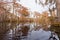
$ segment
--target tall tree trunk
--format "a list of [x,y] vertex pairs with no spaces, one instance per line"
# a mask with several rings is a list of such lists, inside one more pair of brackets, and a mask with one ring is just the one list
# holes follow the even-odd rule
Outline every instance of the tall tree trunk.
[[60,22],[60,0],[56,0],[56,2],[57,12],[58,22]]

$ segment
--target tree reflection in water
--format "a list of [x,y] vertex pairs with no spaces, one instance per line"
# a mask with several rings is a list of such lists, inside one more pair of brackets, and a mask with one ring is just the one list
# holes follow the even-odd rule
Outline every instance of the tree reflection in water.
[[[0,23],[0,40],[20,40],[22,35],[25,36],[27,36],[29,28],[28,26],[25,26],[20,23],[16,23],[14,22],[12,23],[7,22],[3,23]],[[25,31],[25,32],[24,33],[24,31]]]
[[[28,24],[30,25],[25,25],[27,23],[21,24],[23,23],[19,23],[13,22],[14,23],[5,22],[4,23],[0,23],[0,40],[23,40],[21,39],[28,40],[26,39],[28,34],[28,33],[31,29],[30,26],[33,28],[32,25]],[[30,34],[29,33],[29,35],[30,35]]]

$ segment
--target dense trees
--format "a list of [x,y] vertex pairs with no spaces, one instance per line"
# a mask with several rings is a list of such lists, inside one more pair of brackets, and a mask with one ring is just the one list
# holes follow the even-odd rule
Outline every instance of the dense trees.
[[[13,2],[12,3],[0,2],[0,7],[2,7],[2,9],[0,9],[0,13],[2,18],[4,16],[4,18],[6,18],[5,20],[8,19],[8,20],[13,20],[13,21],[16,20],[16,21],[20,21],[20,22],[35,22],[39,24],[41,23],[41,24],[44,24],[45,23],[45,24],[48,24],[52,22],[55,21],[56,18],[56,2],[58,4],[58,1],[55,0],[44,0],[45,1],[44,3],[41,0],[35,0],[35,2],[40,5],[41,3],[42,7],[44,7],[48,5],[50,6],[47,7],[48,8],[48,11],[47,12],[45,11],[45,12],[43,12],[41,15],[39,12],[34,12],[35,15],[34,15],[36,18],[29,18],[29,15],[30,15],[30,11],[28,11],[29,9],[16,2],[16,0],[13,0]],[[1,10],[4,10],[4,11],[1,11]],[[49,16],[49,13],[51,16]],[[1,18],[1,20],[4,20]],[[49,18],[50,18],[50,21],[49,21]],[[58,7],[57,8],[58,9]],[[4,13],[2,14],[2,13]],[[33,15],[33,13],[32,14]],[[2,15],[4,15],[2,16]],[[5,16],[5,15],[7,15]],[[58,5],[57,5],[58,6]],[[7,17],[7,18],[6,18]],[[51,21],[51,22],[50,21]]]
[[[2,0],[0,0],[0,22],[9,21],[10,22],[14,21],[14,22],[19,22],[24,24],[25,23],[29,22],[29,23],[36,23],[38,25],[39,24],[39,25],[42,24],[42,25],[45,25],[46,24],[46,25],[50,25],[50,24],[53,25],[53,26],[52,26],[53,28],[52,29],[54,28],[54,30],[58,30],[58,28],[56,29],[57,26],[60,25],[59,21],[60,21],[60,2],[58,0],[44,0],[45,2],[43,2],[41,0],[35,0],[36,3],[39,5],[41,4],[42,5],[42,7],[44,7],[48,5],[47,9],[48,8],[48,11],[44,11],[44,12],[42,12],[42,14],[39,13],[40,12],[34,11],[34,12],[32,12],[32,16],[34,14],[34,18],[31,18],[30,13],[31,13],[31,11],[29,11],[29,9],[27,7],[22,6],[23,5],[16,2],[17,0],[13,0],[13,2],[10,3],[10,2],[7,2],[6,1],[4,2]],[[57,12],[56,12],[56,9],[57,9]],[[58,22],[57,19],[59,19]],[[57,18],[57,16],[59,17]],[[56,27],[55,25],[57,25]],[[20,0],[19,0],[20,1]],[[49,16],[50,15],[50,16]],[[54,27],[53,26],[54,26]],[[59,27],[60,27],[60,26]]]

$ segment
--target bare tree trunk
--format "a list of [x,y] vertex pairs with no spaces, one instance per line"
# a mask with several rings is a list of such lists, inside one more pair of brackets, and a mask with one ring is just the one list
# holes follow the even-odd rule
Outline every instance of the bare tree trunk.
[[56,2],[57,12],[58,22],[60,22],[60,0],[56,0]]

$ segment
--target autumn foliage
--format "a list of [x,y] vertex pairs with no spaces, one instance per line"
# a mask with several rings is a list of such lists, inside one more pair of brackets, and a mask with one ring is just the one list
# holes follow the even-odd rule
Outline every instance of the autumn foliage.
[[28,16],[29,14],[28,9],[27,8],[23,8],[17,11],[19,12],[19,13],[25,16]]

